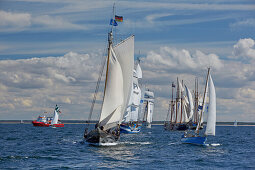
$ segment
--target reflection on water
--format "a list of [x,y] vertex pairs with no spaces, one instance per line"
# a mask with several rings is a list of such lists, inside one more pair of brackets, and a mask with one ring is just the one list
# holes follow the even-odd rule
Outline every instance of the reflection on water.
[[102,161],[98,163],[98,167],[116,168],[117,167],[127,167],[128,164],[132,162],[132,160],[138,160],[139,158],[139,156],[134,153],[133,149],[132,147],[132,152],[127,145],[119,144],[118,146],[110,147],[96,147],[95,152],[96,152],[100,155],[99,157],[104,161]]

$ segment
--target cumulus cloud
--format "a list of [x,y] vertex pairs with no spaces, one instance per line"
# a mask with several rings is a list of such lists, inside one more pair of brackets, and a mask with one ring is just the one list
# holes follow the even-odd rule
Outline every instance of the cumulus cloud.
[[[1,116],[7,119],[12,118],[28,119],[35,118],[44,111],[51,111],[55,104],[59,104],[62,110],[61,119],[87,119],[89,109],[95,88],[101,61],[104,58],[98,54],[80,54],[73,52],[69,52],[63,56],[57,57],[36,58],[17,60],[0,60],[0,86],[1,94],[0,96]],[[254,75],[255,69],[251,63],[242,63],[242,61],[232,60],[224,60],[215,54],[207,54],[198,50],[192,52],[186,49],[178,49],[170,47],[163,47],[156,51],[149,51],[146,57],[142,58],[141,65],[143,72],[143,76],[142,83],[155,93],[155,115],[154,120],[164,120],[167,113],[168,105],[171,94],[171,83],[176,80],[177,75],[192,90],[194,87],[194,81],[195,77],[199,77],[199,90],[202,94],[206,73],[206,67],[212,66],[212,76],[215,84],[217,96],[217,111],[225,116],[219,116],[220,120],[223,121],[230,119],[232,115],[241,112],[245,115],[249,115],[247,109],[240,109],[244,106],[253,109],[255,91],[254,87],[255,83]],[[103,88],[101,87],[97,104],[94,113],[98,113],[100,109],[100,104],[103,94]],[[242,45],[248,50],[253,46],[252,45]],[[238,120],[247,120],[244,116]],[[93,114],[93,119],[96,119],[97,114]],[[18,114],[13,111],[19,110]],[[13,114],[9,115],[11,109]]]
[[[1,88],[0,105],[2,110],[1,115],[8,119],[8,114],[10,109],[19,110],[20,114],[17,113],[16,117],[22,114],[22,113],[27,115],[26,119],[31,119],[33,114],[38,114],[52,107],[56,104],[60,104],[68,114],[66,114],[66,119],[74,117],[76,118],[82,117],[87,118],[86,113],[87,115],[90,105],[91,97],[97,80],[100,64],[103,57],[98,54],[80,54],[73,52],[69,52],[63,56],[57,57],[36,58],[16,60],[0,60],[0,90]],[[15,113],[11,115],[15,117]],[[76,106],[76,109],[72,108]]]
[[175,48],[167,47],[161,47],[159,52],[154,51],[150,51],[148,54],[146,59],[144,60],[146,64],[150,65],[161,66],[161,68],[173,70],[184,71],[182,72],[189,71],[194,71],[196,72],[209,66],[217,70],[223,67],[223,63],[222,62],[216,54],[206,54],[198,50],[196,50],[193,54],[189,51],[185,49],[181,49],[181,50]]
[[234,45],[233,56],[235,58],[242,58],[251,59],[255,59],[255,42],[254,40],[250,38],[245,38],[247,39],[241,39]]

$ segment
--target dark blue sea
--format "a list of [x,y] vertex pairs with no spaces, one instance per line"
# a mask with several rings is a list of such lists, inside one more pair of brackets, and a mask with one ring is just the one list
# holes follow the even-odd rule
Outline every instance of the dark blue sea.
[[84,125],[80,124],[67,124],[62,128],[38,127],[33,127],[32,124],[0,124],[0,169],[145,169],[238,169],[255,169],[255,127],[245,126],[240,127],[224,126],[216,126],[216,137],[209,137],[207,141],[208,146],[198,146],[180,143],[180,138],[183,132],[177,132],[165,131],[161,125],[155,125],[150,129],[143,128],[140,134],[122,134],[120,144],[116,146],[106,147],[95,147],[83,142],[83,137]]

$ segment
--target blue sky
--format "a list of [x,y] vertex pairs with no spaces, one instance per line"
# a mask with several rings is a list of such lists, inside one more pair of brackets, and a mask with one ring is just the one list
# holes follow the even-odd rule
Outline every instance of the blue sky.
[[174,81],[177,76],[182,78],[192,90],[195,77],[199,77],[202,89],[207,66],[211,66],[217,92],[217,121],[255,121],[255,116],[253,103],[255,102],[255,77],[253,65],[255,61],[255,48],[254,44],[255,36],[255,2],[251,0],[217,0],[213,1],[197,0],[187,0],[131,1],[115,1],[97,0],[93,1],[79,0],[75,1],[55,0],[1,0],[0,5],[0,69],[2,73],[0,77],[0,108],[0,119],[29,119],[36,118],[38,114],[47,111],[52,112],[54,105],[59,102],[63,110],[62,119],[86,119],[90,105],[91,97],[93,93],[99,65],[105,50],[107,39],[107,33],[110,29],[109,22],[112,12],[112,4],[116,2],[116,14],[123,16],[125,21],[116,28],[116,42],[131,34],[135,34],[135,55],[142,57],[141,66],[144,72],[143,82],[149,88],[155,91],[156,99],[154,120],[163,120],[166,114],[170,91],[170,82]]

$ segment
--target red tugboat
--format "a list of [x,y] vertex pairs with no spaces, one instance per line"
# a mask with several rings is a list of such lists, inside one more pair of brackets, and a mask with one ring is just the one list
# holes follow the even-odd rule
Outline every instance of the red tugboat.
[[51,117],[39,116],[37,120],[32,121],[32,123],[34,126],[49,127],[49,126],[56,127],[64,127],[64,124],[62,123],[58,120],[59,114],[60,112],[61,114],[61,112],[57,105],[56,106],[54,112],[54,117]]

